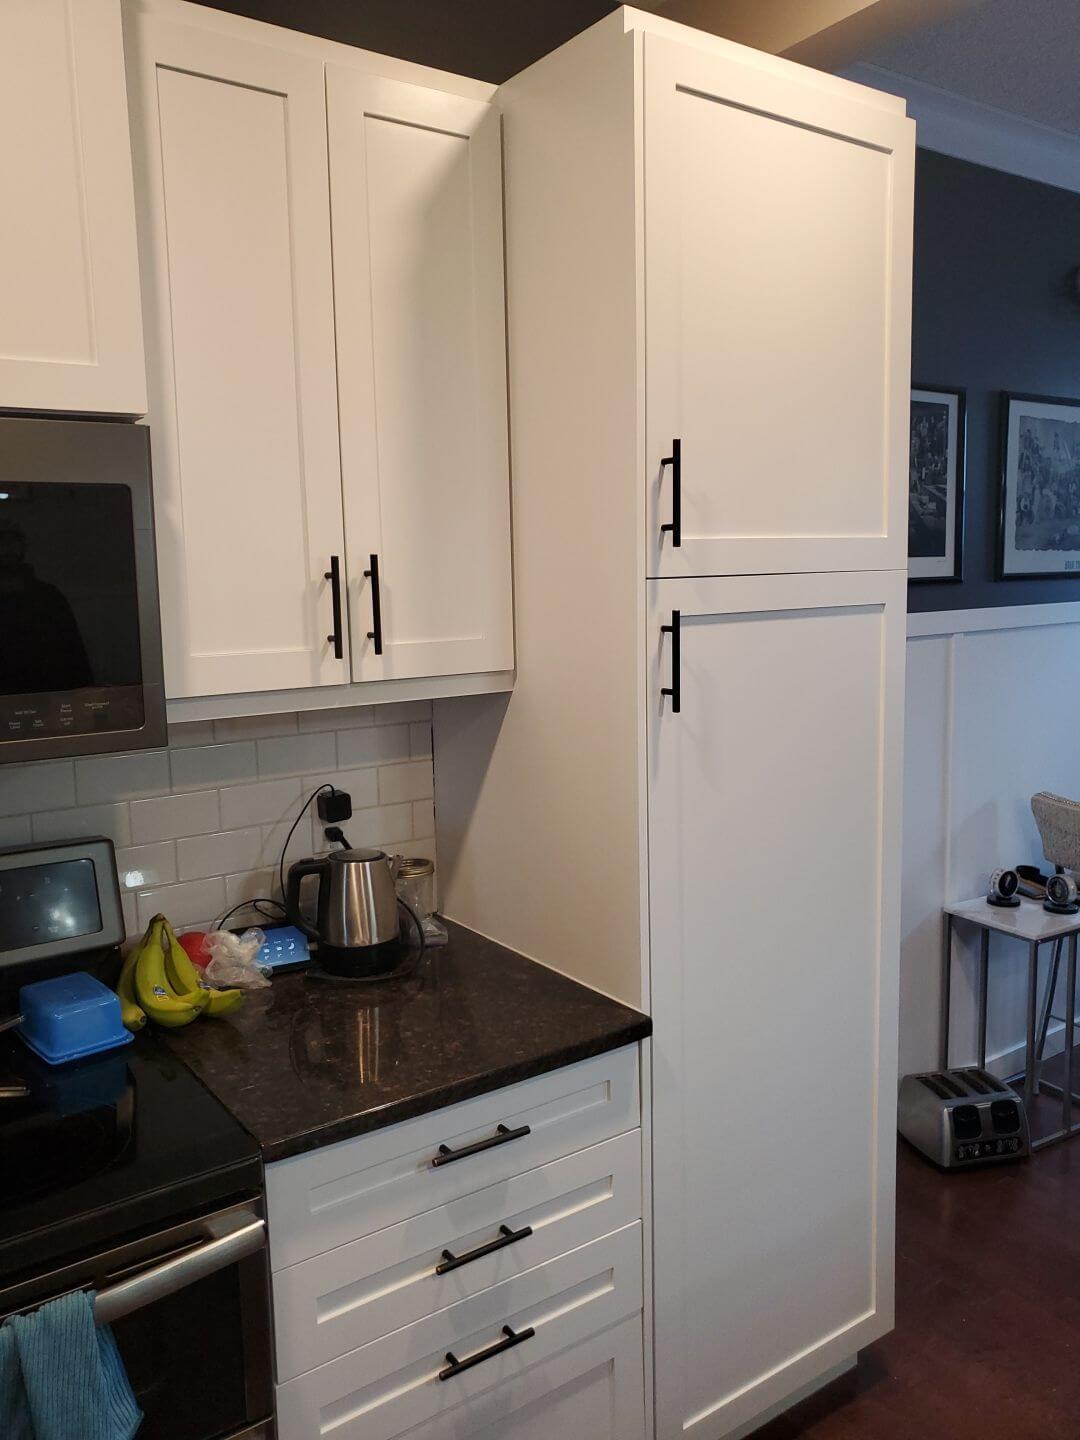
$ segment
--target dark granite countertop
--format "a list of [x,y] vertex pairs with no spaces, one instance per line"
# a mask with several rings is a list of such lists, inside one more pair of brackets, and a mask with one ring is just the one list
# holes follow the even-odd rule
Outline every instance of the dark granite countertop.
[[269,989],[252,992],[237,1014],[166,1033],[169,1045],[259,1143],[266,1161],[277,1160],[383,1127],[640,1040],[651,1032],[651,1021],[644,1015],[462,927],[450,925],[450,945],[429,950],[413,973],[399,979],[368,984],[340,983],[296,971],[275,976]]

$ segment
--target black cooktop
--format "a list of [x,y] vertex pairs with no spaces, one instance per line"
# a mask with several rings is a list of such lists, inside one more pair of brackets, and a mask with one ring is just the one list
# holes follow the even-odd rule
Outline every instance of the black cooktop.
[[13,1279],[106,1244],[259,1191],[262,1173],[258,1145],[188,1069],[156,1039],[143,1033],[129,1046],[67,1066],[51,1067],[31,1055],[13,1035],[0,1042],[0,1087],[14,1078],[30,1091],[22,1098],[0,1097],[0,1280]]

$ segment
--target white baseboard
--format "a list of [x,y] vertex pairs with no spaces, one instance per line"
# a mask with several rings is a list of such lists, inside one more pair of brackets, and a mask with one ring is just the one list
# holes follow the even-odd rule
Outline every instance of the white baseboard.
[[[1021,1043],[988,1057],[986,1069],[991,1074],[1000,1079],[1006,1079],[1023,1071],[1026,1063],[1026,1043]],[[1051,1058],[1064,1052],[1064,1022],[1052,1022],[1048,1029],[1044,1058]],[[1080,1026],[1077,1026],[1077,1037],[1080,1041]]]

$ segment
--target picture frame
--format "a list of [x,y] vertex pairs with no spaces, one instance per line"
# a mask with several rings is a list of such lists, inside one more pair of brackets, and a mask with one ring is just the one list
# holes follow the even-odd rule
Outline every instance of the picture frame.
[[1001,457],[997,579],[1080,578],[1080,399],[1001,392]]
[[912,385],[909,442],[908,574],[910,582],[958,582],[962,581],[966,446],[966,392],[963,388],[928,385]]

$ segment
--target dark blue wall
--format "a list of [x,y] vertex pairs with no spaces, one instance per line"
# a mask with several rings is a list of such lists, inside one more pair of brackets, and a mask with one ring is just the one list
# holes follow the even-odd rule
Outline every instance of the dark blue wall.
[[964,387],[967,391],[967,449],[963,582],[909,584],[909,610],[917,611],[1080,600],[1080,580],[994,580],[999,496],[999,391],[1006,390],[1080,399],[1080,303],[1073,295],[1073,279],[1080,262],[1080,195],[919,149],[916,168],[913,381],[917,384]]

